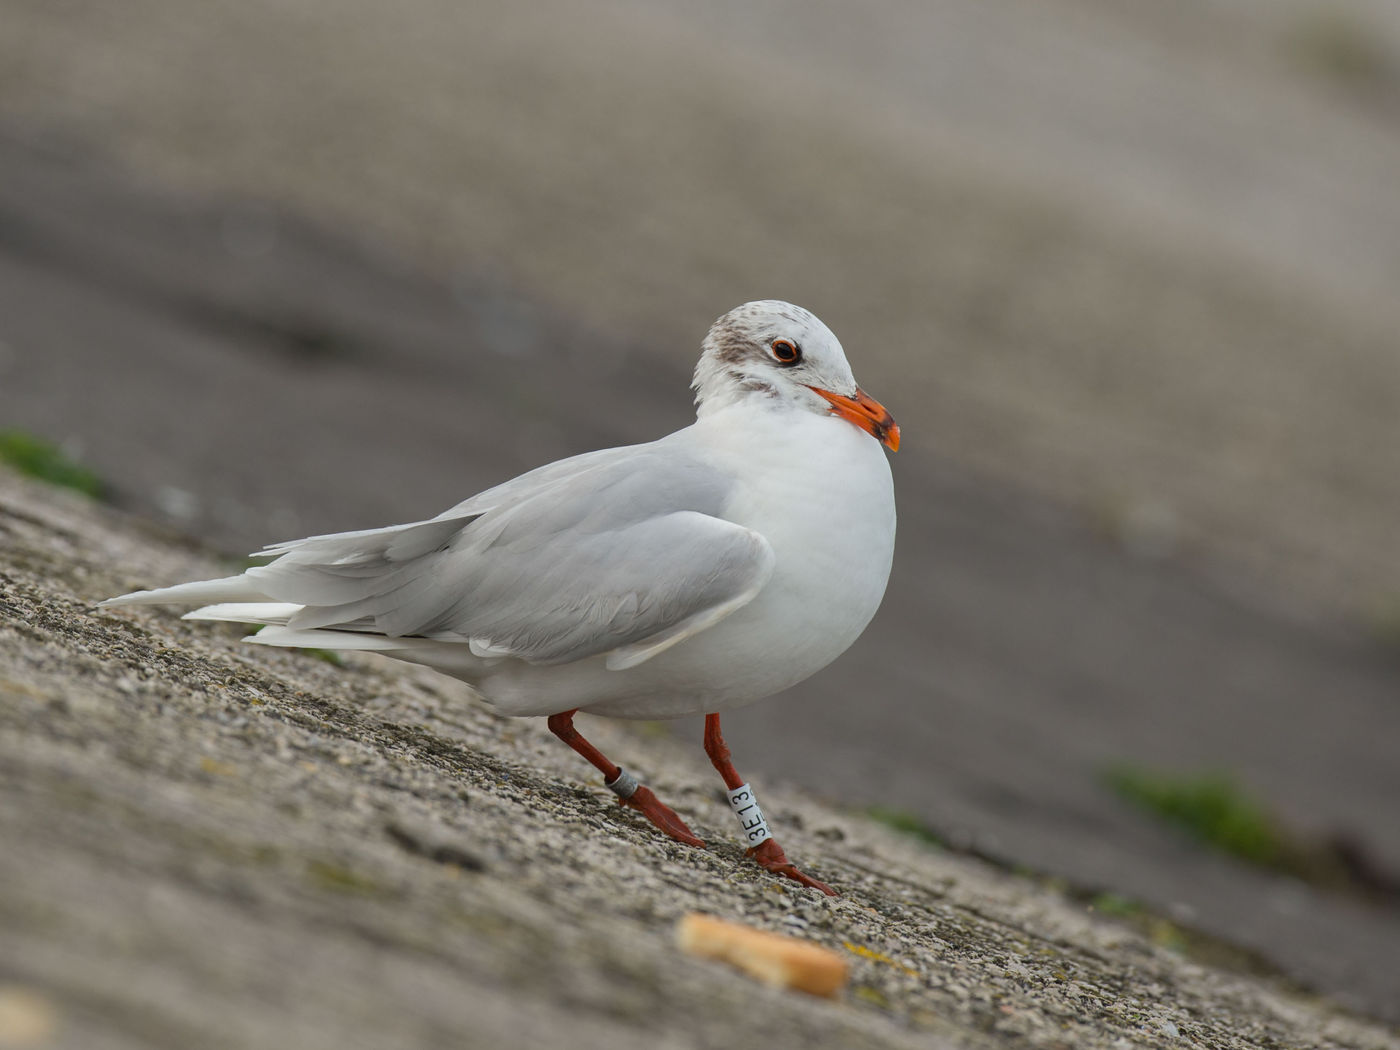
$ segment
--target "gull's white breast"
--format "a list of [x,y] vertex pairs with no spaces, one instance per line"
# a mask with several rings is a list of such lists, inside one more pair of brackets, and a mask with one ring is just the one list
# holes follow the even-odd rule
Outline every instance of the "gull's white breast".
[[775,553],[774,575],[750,604],[713,626],[639,666],[621,671],[607,671],[600,656],[564,666],[541,667],[510,660],[476,681],[481,692],[508,714],[550,713],[573,706],[614,717],[661,718],[724,710],[760,699],[800,682],[835,659],[859,636],[876,612],[888,581],[895,534],[893,485],[888,461],[878,442],[852,425],[833,416],[748,402],[702,417],[697,423],[664,439],[657,445],[675,444],[700,455],[734,478],[734,487],[721,516],[764,535]]

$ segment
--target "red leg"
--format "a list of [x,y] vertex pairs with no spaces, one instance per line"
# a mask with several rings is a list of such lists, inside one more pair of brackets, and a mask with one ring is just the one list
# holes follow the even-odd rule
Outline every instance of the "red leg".
[[640,812],[658,828],[674,839],[688,845],[701,848],[705,845],[671,809],[659,801],[651,791],[609,760],[577,731],[572,722],[576,709],[549,716],[547,723],[550,730],[603,773],[606,785],[619,796],[619,803]]
[[[830,896],[838,895],[833,889],[823,883],[804,874],[789,861],[776,839],[770,837],[746,852],[765,870],[794,880],[805,886],[817,889]],[[704,739],[704,748],[712,763],[723,779],[728,789],[732,791],[743,786],[745,782],[740,776],[731,761],[731,754],[721,735],[719,714],[711,713],[706,716]]]

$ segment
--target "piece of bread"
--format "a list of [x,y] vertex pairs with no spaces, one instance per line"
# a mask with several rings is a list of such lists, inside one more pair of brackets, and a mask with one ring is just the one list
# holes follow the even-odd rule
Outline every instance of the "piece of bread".
[[783,988],[793,988],[818,996],[834,996],[846,985],[848,969],[845,959],[838,953],[810,942],[783,935],[760,930],[697,913],[683,916],[677,927],[677,943],[682,950],[693,955],[726,961],[767,984]]

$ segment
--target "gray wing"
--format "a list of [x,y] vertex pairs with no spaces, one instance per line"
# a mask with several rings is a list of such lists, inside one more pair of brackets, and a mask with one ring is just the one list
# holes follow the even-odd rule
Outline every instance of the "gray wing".
[[564,663],[607,652],[609,668],[630,667],[705,629],[755,598],[772,574],[774,555],[762,535],[718,517],[730,484],[723,475],[675,449],[639,446],[596,453],[553,464],[475,497],[430,521],[387,529],[309,538],[268,549],[278,559],[245,574],[259,591],[276,600],[304,606],[286,621],[291,629],[335,628],[466,642],[481,657],[511,656],[538,664]]

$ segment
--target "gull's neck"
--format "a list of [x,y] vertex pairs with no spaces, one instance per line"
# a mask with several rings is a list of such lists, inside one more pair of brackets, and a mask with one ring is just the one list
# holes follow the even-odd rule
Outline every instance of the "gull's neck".
[[725,362],[707,353],[697,366],[692,384],[694,390],[698,419],[733,406],[752,403],[772,408],[784,403],[777,388],[763,379],[745,375]]

